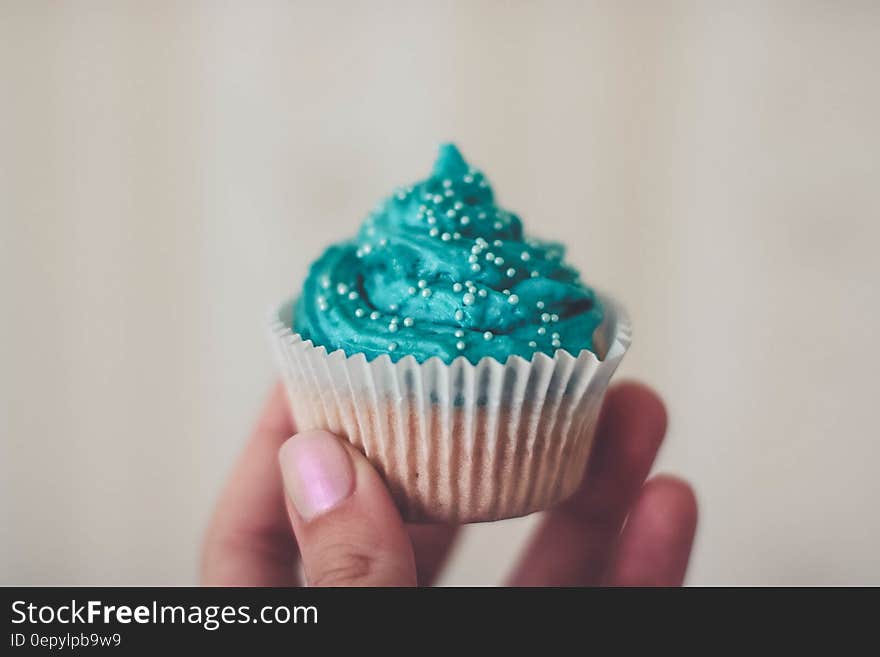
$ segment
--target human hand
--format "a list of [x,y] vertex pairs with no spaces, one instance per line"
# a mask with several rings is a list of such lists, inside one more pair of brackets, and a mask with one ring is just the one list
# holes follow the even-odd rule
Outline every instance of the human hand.
[[[296,435],[282,386],[276,386],[221,496],[205,540],[202,562],[202,582],[211,585],[287,586],[299,584],[296,565],[300,561],[309,586],[396,586],[429,585],[435,580],[454,541],[458,527],[443,525],[404,525],[380,476],[359,451],[343,440],[323,431],[309,431]],[[572,497],[547,512],[508,581],[512,586],[680,585],[684,579],[697,520],[697,506],[691,487],[680,479],[661,475],[645,481],[666,430],[666,414],[662,402],[647,386],[626,382],[608,390],[584,482]]]

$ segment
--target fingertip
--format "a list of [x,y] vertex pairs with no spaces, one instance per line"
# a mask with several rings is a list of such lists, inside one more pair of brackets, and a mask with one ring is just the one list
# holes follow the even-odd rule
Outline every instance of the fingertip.
[[355,470],[351,459],[341,440],[330,432],[318,430],[303,431],[284,442],[278,453],[279,462],[286,491],[297,512],[307,522],[335,508],[350,496],[355,488]]
[[676,498],[683,504],[686,503],[696,508],[696,495],[691,483],[679,476],[667,473],[660,473],[655,475],[646,483],[646,487],[663,493],[664,495]]
[[399,513],[383,480],[365,457],[345,439],[323,430],[308,430],[295,435],[282,445],[278,455],[287,494],[291,522],[298,541],[307,582],[313,586],[411,585],[416,583],[416,568],[411,543]]
[[646,385],[635,381],[626,381],[611,388],[607,395],[597,430],[597,448],[590,467],[593,472],[610,471],[629,473],[625,478],[634,486],[632,494],[640,487],[665,436],[667,417],[665,407],[658,394]]
[[676,477],[668,475],[660,475],[648,481],[643,487],[638,499],[627,520],[618,543],[616,554],[607,574],[607,584],[620,586],[679,586],[683,583],[689,560],[697,523],[697,504],[696,497],[690,484]]
[[626,412],[637,413],[656,428],[661,435],[665,433],[668,423],[668,417],[666,406],[661,397],[653,388],[644,383],[634,380],[626,380],[617,384],[610,389],[608,395],[608,403],[619,407]]
[[671,534],[680,535],[693,535],[698,517],[698,504],[696,495],[690,483],[676,476],[668,474],[661,474],[653,477],[644,485],[639,504],[640,510],[658,527]]

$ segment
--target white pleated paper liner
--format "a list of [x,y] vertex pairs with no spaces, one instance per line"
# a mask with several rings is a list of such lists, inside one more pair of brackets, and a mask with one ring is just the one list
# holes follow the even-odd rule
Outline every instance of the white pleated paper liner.
[[549,507],[573,493],[584,475],[601,403],[610,379],[630,344],[630,324],[623,310],[610,299],[602,298],[608,317],[601,328],[607,352],[603,360],[585,349],[576,357],[561,349],[552,357],[538,352],[530,361],[512,355],[505,364],[487,356],[474,365],[461,356],[448,365],[434,357],[419,365],[411,355],[393,363],[387,354],[368,361],[362,353],[348,357],[340,349],[332,353],[291,331],[292,302],[287,302],[271,315],[272,336],[298,430],[325,429],[344,437],[363,453],[384,477],[407,522],[477,522],[520,516]]

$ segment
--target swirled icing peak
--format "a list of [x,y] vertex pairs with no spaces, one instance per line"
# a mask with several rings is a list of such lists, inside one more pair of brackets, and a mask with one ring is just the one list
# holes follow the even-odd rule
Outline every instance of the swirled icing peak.
[[486,355],[503,362],[513,353],[529,360],[538,351],[552,356],[558,348],[576,355],[583,349],[594,350],[594,333],[603,320],[603,309],[593,290],[582,284],[578,272],[563,261],[564,249],[560,244],[525,238],[520,217],[496,205],[492,189],[482,172],[468,165],[454,144],[442,145],[430,177],[395,191],[366,218],[356,239],[331,246],[312,265],[294,310],[293,330],[330,352],[340,348],[348,355],[364,353],[368,359],[387,353],[393,361],[410,354],[420,363],[435,356],[448,363],[460,355],[475,363]]

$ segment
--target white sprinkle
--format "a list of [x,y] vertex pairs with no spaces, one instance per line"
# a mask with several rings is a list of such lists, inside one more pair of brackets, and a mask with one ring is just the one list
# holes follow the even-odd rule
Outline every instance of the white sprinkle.
[[464,294],[462,298],[462,301],[465,306],[473,305],[475,298],[473,294],[469,292],[465,294]]
[[551,338],[555,339],[559,339],[560,338],[560,334],[558,332],[555,332],[551,333]]
[[390,342],[388,346],[388,350],[392,352],[396,350],[398,346],[396,342]]
[[505,261],[503,257],[499,256],[495,258],[495,265],[499,267],[504,266],[502,265],[506,262]]
[[396,332],[398,328],[397,324],[393,322],[389,323],[388,328],[389,332]]
[[449,241],[451,238],[451,234],[447,232],[444,232],[441,236],[441,240],[444,241]]
[[424,279],[420,279],[417,283],[419,289],[423,289],[427,287],[427,281]]
[[497,239],[495,241],[494,239],[493,246],[496,246],[494,247],[499,248],[503,246],[503,242],[501,240]]
[[349,292],[348,297],[349,300],[353,300],[357,299],[359,295],[356,291],[353,291]]
[[559,320],[559,315],[554,313],[555,314],[551,314],[551,321],[554,322],[558,322]]
[[444,188],[449,188],[452,186],[452,182],[450,179],[446,179],[442,181],[442,184]]
[[355,316],[359,318],[361,318],[365,315],[365,311],[361,308],[359,308],[355,310]]
[[428,298],[430,297],[432,293],[431,289],[427,288],[426,288],[424,289],[423,289],[421,294],[423,298]]
[[396,304],[390,304],[389,306],[389,310],[392,312],[394,312],[398,309],[398,305]]
[[327,289],[331,286],[331,282],[328,276],[327,277],[326,275],[321,277],[320,283],[322,287],[322,288]]
[[493,333],[490,331],[484,331],[483,336],[484,340],[489,341],[494,337]]
[[523,251],[521,254],[521,260],[526,261],[526,262],[530,260],[530,256],[529,252]]
[[550,314],[546,313],[542,313],[540,317],[541,321],[545,323],[549,322],[551,317]]
[[546,328],[542,326],[537,329],[537,333],[540,335],[542,335],[546,334]]
[[502,223],[500,221],[496,221],[495,223],[494,221],[493,228],[496,230],[501,230],[503,227]]
[[473,255],[469,256],[468,261],[470,263],[476,263],[477,261],[477,257],[475,254],[471,254]]
[[504,295],[509,296],[511,293],[509,289],[504,289],[502,292]]
[[470,222],[470,218],[467,216],[462,216],[460,220],[460,224],[463,226],[468,225]]
[[478,264],[472,264],[471,266],[471,270],[475,272],[479,272],[481,269],[480,265]]
[[408,293],[411,295],[415,295],[417,293],[417,289],[414,287],[410,286],[408,289]]
[[488,293],[486,289],[485,288],[481,288],[478,292],[478,296],[482,298],[486,298]]
[[403,323],[405,327],[412,327],[414,323],[414,321],[412,317],[408,317],[404,318]]
[[466,345],[464,341],[459,341],[456,343],[456,347],[459,351],[463,351],[466,347]]
[[448,189],[444,191],[444,196],[449,197],[455,196],[454,195],[454,191],[450,189]]
[[453,209],[451,209],[446,212],[446,216],[450,218],[451,218],[455,217],[456,213],[457,212]]
[[379,245],[381,247],[385,247],[388,243],[388,242],[387,238],[382,238],[381,240],[380,238]]
[[348,291],[348,287],[347,285],[343,283],[339,283],[336,288],[337,292],[339,295],[343,295],[347,293]]
[[463,178],[463,182],[466,182],[464,183],[469,184],[473,182],[473,176],[469,175],[465,175]]
[[380,315],[381,314],[377,311],[373,311],[372,313],[371,311],[370,318],[371,320],[375,320],[379,319]]
[[555,348],[559,348],[561,346],[561,342],[557,339],[555,339],[551,341],[551,345]]
[[432,226],[436,224],[436,217],[432,216],[428,216],[426,222],[427,220],[428,225]]
[[458,201],[456,201],[453,206],[454,209],[456,210],[460,210],[464,207],[462,203]]
[[434,204],[438,204],[442,202],[443,198],[441,195],[434,195],[432,201],[433,199]]
[[454,333],[455,337],[460,338],[464,337],[464,331],[460,329],[457,329]]
[[517,271],[513,268],[508,268],[506,272],[506,275],[511,278],[515,277]]
[[429,234],[431,237],[435,237],[440,234],[439,233],[439,229],[435,227],[434,227],[429,230]]
[[462,321],[464,317],[464,314],[462,310],[459,309],[455,311],[454,316],[455,320],[458,321]]
[[487,252],[485,256],[485,259],[490,262],[494,260],[495,259],[495,255],[491,252]]
[[372,249],[372,245],[366,244],[362,247],[361,251],[362,249],[363,254],[367,254],[371,253]]
[[535,270],[530,273],[530,277],[534,278],[539,276],[539,275],[538,271]]
[[529,347],[534,348],[538,347],[537,346],[537,343],[534,341],[529,341],[528,343]]
[[545,305],[545,303],[544,302],[539,300],[539,301],[536,302],[536,307],[539,309],[544,309]]
[[454,240],[459,240],[461,237],[461,233],[457,232],[454,232],[452,236]]
[[519,297],[515,294],[511,294],[508,299],[508,303],[509,303],[513,305],[518,304],[519,300]]
[[453,291],[457,293],[462,292],[460,291],[464,288],[463,287],[461,283],[457,282],[453,284]]

